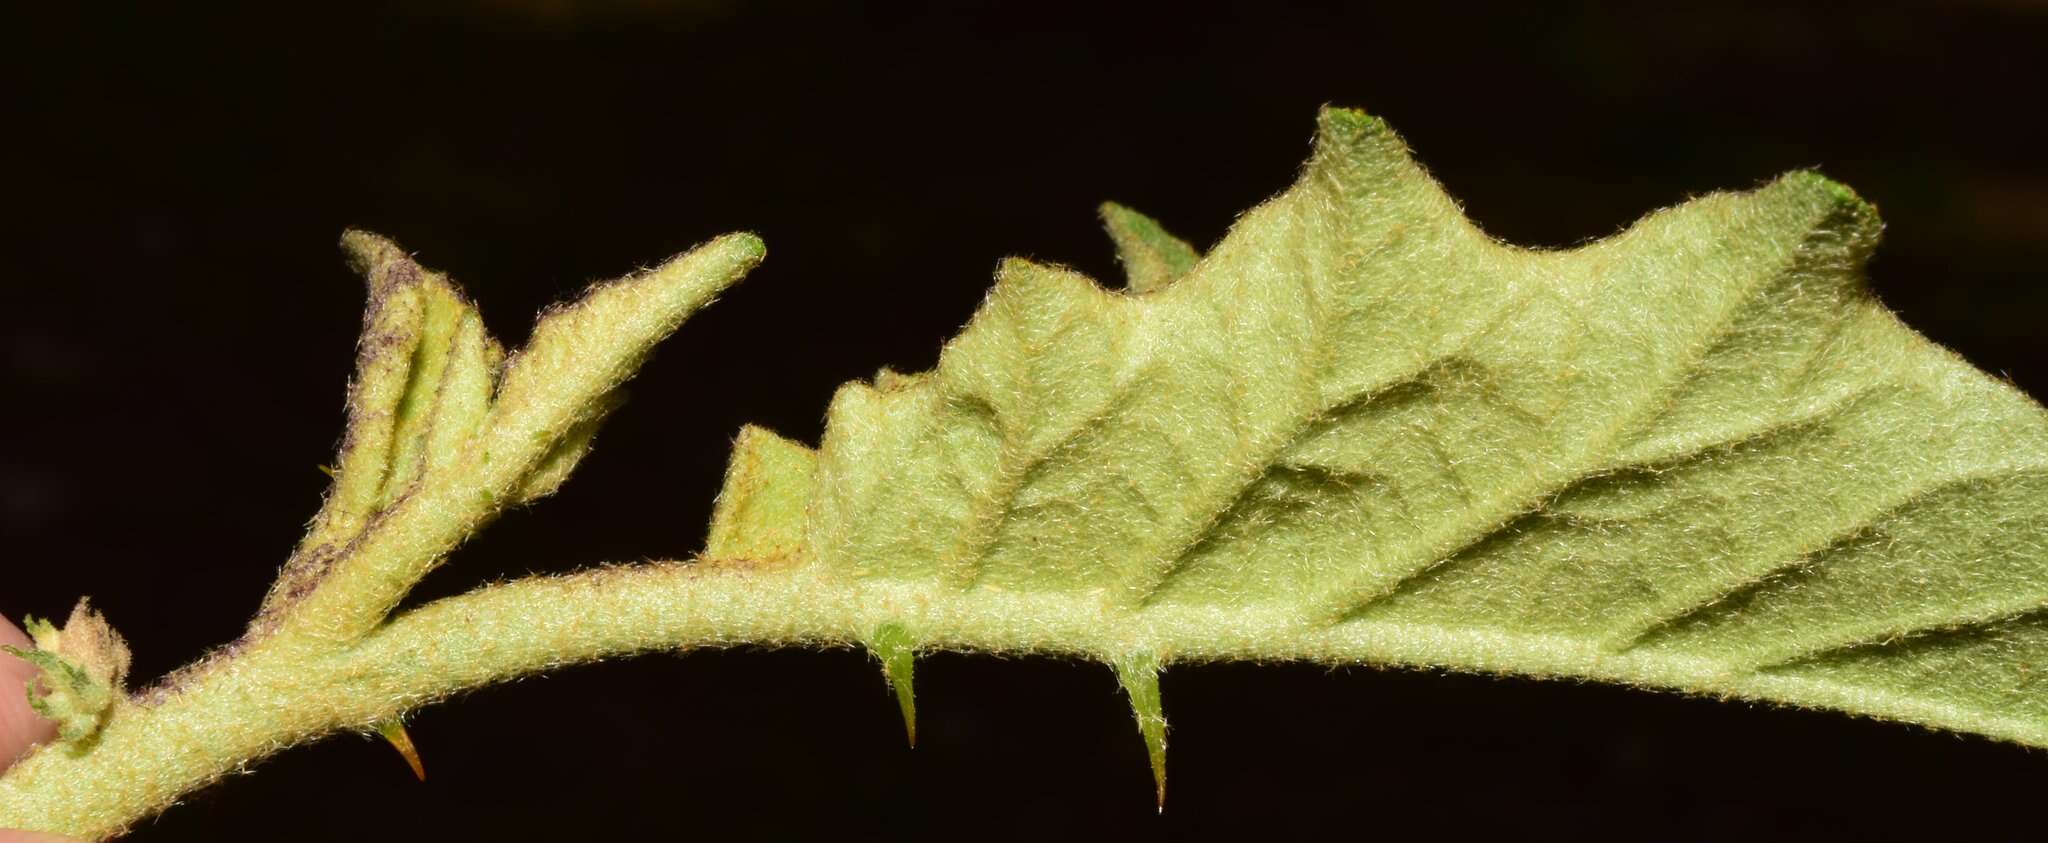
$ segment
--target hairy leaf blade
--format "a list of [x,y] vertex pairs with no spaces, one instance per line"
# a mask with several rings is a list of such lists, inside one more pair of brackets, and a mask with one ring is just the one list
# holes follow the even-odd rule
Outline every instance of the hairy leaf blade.
[[[1617,236],[1565,252],[1533,252],[1496,243],[1472,226],[1377,119],[1328,110],[1311,164],[1294,188],[1247,214],[1220,245],[1176,274],[1147,244],[1180,242],[1135,213],[1108,219],[1133,271],[1133,294],[1115,294],[1061,268],[1007,261],[987,302],[929,373],[850,385],[835,398],[818,456],[815,496],[802,517],[806,557],[840,574],[982,593],[1025,592],[1100,607],[1103,624],[1150,630],[1162,664],[1175,656],[1147,614],[1212,616],[1235,652],[1301,658],[1304,628],[1330,632],[1305,655],[1384,652],[1396,662],[1547,675],[1580,675],[1846,709],[2048,745],[2044,706],[2019,693],[2048,644],[2032,627],[2048,596],[2048,419],[2033,401],[1912,333],[1866,293],[1860,273],[1881,229],[1872,209],[1843,186],[1798,172],[1749,193],[1711,195],[1653,215]],[[1105,647],[1095,657],[1117,665],[1131,650]]]

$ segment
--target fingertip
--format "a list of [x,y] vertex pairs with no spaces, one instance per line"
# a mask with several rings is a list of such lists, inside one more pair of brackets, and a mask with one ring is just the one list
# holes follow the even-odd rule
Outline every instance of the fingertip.
[[[55,733],[55,723],[38,715],[29,707],[25,689],[27,684],[36,674],[36,669],[25,661],[0,653],[0,770],[22,757],[31,746],[51,738]],[[33,646],[29,638],[10,620],[0,616],[0,643],[25,649]],[[21,838],[7,836],[27,832],[0,832],[0,843],[12,843],[16,840],[64,839],[44,836]]]
[[30,831],[0,830],[0,843],[84,843],[78,839],[60,835]]
[[[0,770],[4,770],[35,744],[55,736],[55,724],[35,713],[29,706],[24,688],[37,670],[25,661],[0,653]],[[0,843],[84,843],[76,838],[43,832],[0,829]],[[33,646],[32,641],[10,620],[0,616],[0,644],[26,649]]]

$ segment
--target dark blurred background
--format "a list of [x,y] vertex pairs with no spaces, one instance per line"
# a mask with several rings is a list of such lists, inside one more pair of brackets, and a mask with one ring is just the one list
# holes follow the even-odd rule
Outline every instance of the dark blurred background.
[[[521,343],[536,308],[727,230],[759,231],[771,247],[766,266],[663,346],[573,482],[545,504],[506,517],[422,586],[421,599],[516,575],[686,554],[699,547],[730,435],[749,420],[814,443],[831,389],[883,366],[919,370],[973,311],[1000,256],[1021,253],[1119,277],[1093,207],[1108,198],[1146,210],[1198,245],[1214,243],[1238,213],[1287,185],[1306,154],[1316,106],[1334,102],[1385,115],[1484,228],[1523,245],[1566,246],[1611,233],[1650,209],[1814,165],[1877,203],[1889,226],[1870,281],[1909,324],[2037,395],[2048,394],[2048,191],[2042,85],[2048,78],[2048,5],[2026,2],[1537,8],[1542,5],[1163,6],[506,1],[431,6],[56,11],[55,4],[3,13],[6,171],[0,401],[0,613],[61,614],[88,593],[135,645],[138,676],[154,676],[236,636],[323,493],[363,296],[333,244],[348,225],[383,232],[466,284],[507,344]],[[1674,838],[1961,839],[2037,828],[2048,753],[1849,718],[1561,683],[1276,664],[1176,667],[1163,680],[1172,733],[1170,809],[1155,817],[1142,747],[1106,668],[1051,660],[937,656],[919,667],[922,745],[909,751],[879,674],[861,652],[730,652],[637,658],[489,690],[422,712],[410,728],[430,774],[420,785],[382,743],[348,735],[286,753],[197,796],[134,833],[132,840],[706,839],[1572,835]]]

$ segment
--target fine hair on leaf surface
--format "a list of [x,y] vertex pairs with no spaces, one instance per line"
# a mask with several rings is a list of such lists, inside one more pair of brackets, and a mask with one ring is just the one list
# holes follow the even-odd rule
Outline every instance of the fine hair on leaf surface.
[[1291,659],[1578,679],[1846,712],[2048,748],[2048,689],[2032,666],[2048,657],[2048,415],[2031,399],[1912,332],[1872,298],[1862,276],[1881,229],[1875,209],[1844,186],[1807,171],[1653,213],[1617,235],[1570,250],[1534,251],[1497,242],[1472,224],[1380,119],[1326,108],[1302,176],[1204,253],[1140,211],[1107,203],[1099,211],[1128,278],[1111,287],[1064,268],[1015,258],[932,370],[845,385],[832,397],[815,447],[753,425],[739,430],[704,550],[692,558],[514,580],[396,612],[409,589],[501,510],[540,499],[566,482],[651,347],[763,257],[757,238],[732,234],[544,314],[525,349],[502,350],[456,284],[381,237],[351,232],[343,241],[370,295],[333,488],[242,640],[148,688],[126,691],[127,650],[104,619],[83,607],[66,629],[36,625],[40,700],[65,723],[64,737],[0,777],[0,825],[104,838],[274,750],[343,729],[381,733],[424,775],[402,725],[406,713],[452,693],[570,663],[639,652],[731,645],[866,647],[874,656],[916,744],[915,660],[929,651],[1051,655],[1099,662],[1124,688],[1164,806],[1170,709],[1158,676],[1180,662]]

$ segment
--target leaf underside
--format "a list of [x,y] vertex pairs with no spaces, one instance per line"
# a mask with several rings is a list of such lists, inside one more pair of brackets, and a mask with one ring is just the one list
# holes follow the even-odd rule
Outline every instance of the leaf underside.
[[[971,610],[983,594],[1097,606],[1104,626],[1145,629],[1148,616],[1203,617],[1212,628],[1088,654],[1112,665],[1168,665],[1205,634],[1238,656],[1357,661],[1340,648],[1304,652],[1299,641],[1373,637],[1396,663],[1619,681],[1837,709],[2048,745],[2048,418],[2034,401],[1907,329],[1865,290],[1862,270],[1881,228],[1873,209],[1846,188],[1810,172],[1791,173],[1753,191],[1702,196],[1579,249],[1537,252],[1501,244],[1477,229],[1377,118],[1326,109],[1312,159],[1293,188],[1246,214],[1219,246],[1202,256],[1135,211],[1103,209],[1132,280],[1120,293],[1063,268],[1010,259],[988,299],[931,371],[842,387],[816,452],[753,428],[743,434],[716,513],[708,558],[774,557],[859,587],[899,584],[943,591]],[[952,630],[907,615],[887,646],[960,646]]]

